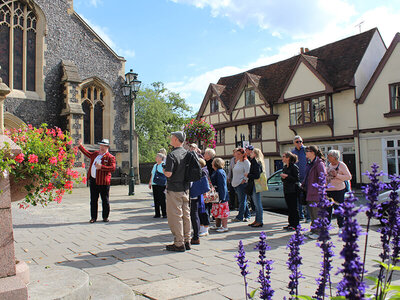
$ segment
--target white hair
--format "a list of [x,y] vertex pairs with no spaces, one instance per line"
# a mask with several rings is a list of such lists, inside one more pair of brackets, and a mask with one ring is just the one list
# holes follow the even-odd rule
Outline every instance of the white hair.
[[329,150],[327,155],[330,156],[331,156],[337,159],[338,160],[339,160],[341,155],[339,150],[338,150],[333,149]]
[[293,142],[297,140],[302,140],[300,141],[304,140],[300,137],[302,136],[297,135],[293,138]]

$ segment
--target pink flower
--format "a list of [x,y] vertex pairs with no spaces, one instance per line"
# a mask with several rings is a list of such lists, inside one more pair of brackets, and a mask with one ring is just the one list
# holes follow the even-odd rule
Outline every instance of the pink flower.
[[87,182],[87,177],[83,177],[82,179],[82,183],[86,184]]
[[85,163],[82,163],[82,166],[80,167],[85,168]]
[[49,162],[50,164],[57,165],[57,158],[55,157],[51,157],[50,159],[49,157]]
[[30,163],[38,163],[38,156],[34,154],[30,154],[28,157],[29,164]]
[[18,163],[22,163],[20,162],[24,161],[24,153],[21,153],[17,155],[15,159]]
[[71,181],[66,181],[65,186],[64,184],[64,188],[68,190],[72,190],[73,186],[73,182]]

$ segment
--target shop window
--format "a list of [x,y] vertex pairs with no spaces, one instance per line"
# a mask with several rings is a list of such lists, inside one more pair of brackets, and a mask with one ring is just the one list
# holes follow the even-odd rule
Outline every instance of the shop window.
[[399,175],[400,173],[400,139],[387,139],[386,142],[386,147],[384,153],[386,157],[386,162],[387,174],[390,175]]

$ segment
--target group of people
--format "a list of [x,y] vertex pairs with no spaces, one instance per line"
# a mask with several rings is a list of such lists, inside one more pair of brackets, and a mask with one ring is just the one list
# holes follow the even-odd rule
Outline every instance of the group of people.
[[[322,172],[326,177],[327,189],[327,196],[331,201],[332,205],[328,209],[329,217],[329,221],[331,220],[334,206],[344,202],[346,192],[352,176],[346,164],[340,161],[340,151],[332,149],[327,152],[328,165],[318,146],[312,145],[305,147],[301,136],[296,136],[293,140],[295,147],[292,151],[283,153],[282,159],[284,166],[281,175],[283,183],[284,195],[288,208],[288,225],[283,228],[290,231],[295,230],[298,225],[301,217],[310,217],[312,223],[320,216],[318,215],[320,208],[316,204],[320,199],[318,188],[313,184],[320,183],[320,177]],[[305,234],[313,239],[318,238],[318,229],[311,226],[311,230]],[[340,232],[343,225],[343,219],[338,215],[337,221]],[[305,204],[304,210],[302,205]]]
[[[260,192],[256,189],[255,182],[265,170],[264,157],[261,150],[250,145],[243,148],[235,148],[226,174],[225,170],[225,161],[221,158],[217,158],[214,149],[206,149],[203,155],[195,144],[190,144],[190,150],[197,153],[202,172],[201,179],[209,182],[210,189],[218,194],[218,203],[206,203],[207,194],[193,195],[189,194],[198,182],[186,182],[185,177],[187,150],[183,147],[186,138],[184,131],[171,132],[170,142],[172,149],[169,155],[164,148],[156,155],[156,163],[153,167],[148,187],[153,190],[155,213],[154,218],[167,218],[169,226],[174,238],[173,244],[166,246],[166,250],[180,252],[190,250],[192,245],[200,244],[200,237],[208,235],[210,229],[220,233],[228,232],[228,220],[231,210],[235,208],[237,198],[238,213],[232,222],[248,222],[251,217],[248,201],[249,197],[254,207],[255,220],[247,225],[257,229],[263,226],[263,209]],[[325,174],[328,183],[327,194],[333,205],[328,210],[330,219],[335,204],[343,203],[348,186],[346,182],[350,181],[352,177],[345,163],[340,160],[340,152],[336,150],[329,150],[327,157],[329,164],[317,146],[313,145],[305,147],[301,136],[296,136],[293,141],[295,148],[290,152],[284,152],[282,156],[283,168],[281,175],[285,200],[288,207],[288,225],[283,228],[289,231],[295,230],[301,219],[310,219],[313,223],[318,217],[319,207],[312,204],[319,201],[318,189],[312,184],[318,183],[321,173]],[[107,223],[110,211],[109,193],[111,174],[115,169],[115,157],[108,152],[110,142],[106,138],[100,142],[100,150],[92,152],[86,150],[80,142],[79,148],[90,160],[88,175],[91,198],[91,224],[97,221],[99,195],[101,196],[103,209],[102,213],[103,221]],[[312,229],[305,234],[312,238],[318,238],[318,229]],[[344,221],[338,216],[337,220],[340,231]],[[215,219],[215,226],[210,227],[210,218]]]

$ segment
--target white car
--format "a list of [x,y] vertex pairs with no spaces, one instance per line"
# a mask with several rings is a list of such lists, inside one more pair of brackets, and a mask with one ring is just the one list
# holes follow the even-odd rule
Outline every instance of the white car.
[[[381,209],[382,216],[380,220],[382,223],[382,219],[387,219],[388,215],[387,210],[387,205],[383,204],[384,203],[390,201],[390,196],[391,190],[384,192],[379,195],[378,198],[378,203],[381,203],[382,205],[382,211]],[[400,189],[396,190],[396,192],[399,196],[400,194]]]

